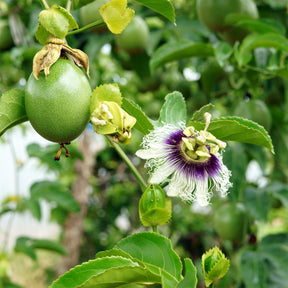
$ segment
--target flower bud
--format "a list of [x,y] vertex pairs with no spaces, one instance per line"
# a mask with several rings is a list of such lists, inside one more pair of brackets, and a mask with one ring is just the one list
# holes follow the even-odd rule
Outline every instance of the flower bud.
[[100,134],[109,136],[112,140],[117,143],[128,144],[131,139],[131,128],[136,124],[136,119],[121,108],[122,99],[119,87],[114,84],[105,84],[98,87],[94,90],[92,99],[91,108],[91,122],[95,131]]
[[229,261],[218,247],[214,247],[202,255],[202,267],[204,275],[205,281],[205,285],[208,287],[217,280],[225,276],[229,269],[230,261]]
[[146,189],[143,194],[140,200],[139,205],[139,211],[141,223],[145,226],[157,226],[166,224],[170,220],[171,216],[172,207],[171,206],[171,199],[169,198],[167,199],[163,190],[159,185],[154,184],[150,184]]

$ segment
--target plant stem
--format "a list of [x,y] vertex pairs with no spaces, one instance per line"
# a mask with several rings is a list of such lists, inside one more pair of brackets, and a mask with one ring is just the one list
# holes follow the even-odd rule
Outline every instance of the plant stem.
[[158,233],[157,225],[153,226],[152,227],[154,233]]
[[82,28],[68,32],[67,36],[68,36],[80,33],[85,31],[94,27],[102,27],[106,25],[104,21],[102,20],[103,19],[99,20],[88,25],[82,27]]
[[133,174],[134,175],[142,190],[143,191],[144,191],[147,185],[146,183],[137,169],[129,158],[119,145],[115,143],[106,136],[107,141],[113,146],[116,151],[126,164]]
[[40,2],[43,6],[45,9],[49,9],[49,6],[46,0],[40,0]]
[[70,12],[72,4],[72,1],[70,0],[68,0],[66,6],[66,10]]

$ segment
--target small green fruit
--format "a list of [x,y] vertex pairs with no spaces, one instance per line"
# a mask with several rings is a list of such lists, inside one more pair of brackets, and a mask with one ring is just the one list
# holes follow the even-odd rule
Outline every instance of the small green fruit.
[[90,116],[90,112],[91,88],[88,79],[82,70],[68,60],[60,59],[50,67],[50,73],[46,78],[42,71],[37,81],[31,73],[26,86],[25,103],[26,113],[34,129],[43,137],[53,142],[61,143],[69,143],[81,134],[88,124]]
[[197,0],[196,9],[197,7],[197,12],[201,22],[212,31],[217,32],[223,32],[228,31],[231,27],[225,25],[225,20],[226,16],[233,13],[245,15],[250,16],[253,18],[258,18],[258,13],[256,5],[252,0],[235,0],[231,1],[223,0]]
[[233,203],[225,203],[214,211],[214,225],[217,232],[221,238],[228,240],[239,240],[241,241],[246,234],[247,226],[247,217],[245,208],[242,203],[231,204]]
[[218,33],[221,38],[228,43],[232,44],[236,41],[240,41],[250,32],[245,29],[234,27],[225,23],[229,14],[235,14],[244,15],[253,18],[258,18],[258,12],[257,7],[253,0],[235,0],[231,1],[223,0],[198,0],[196,5],[198,16],[203,25],[204,25],[212,31]]
[[[110,1],[111,0],[97,0],[92,2],[80,8],[80,18],[83,25],[84,26],[88,25],[94,22],[101,20],[102,18],[100,14],[99,9],[102,5]],[[103,30],[103,27],[101,29],[99,28],[92,28],[92,31],[97,32],[104,30],[107,30],[106,26]]]
[[8,20],[6,19],[1,19],[0,22],[0,51],[3,50],[9,49],[13,44],[13,42],[9,26]]
[[119,48],[127,51],[132,53],[138,50],[142,51],[146,49],[148,44],[149,33],[149,29],[148,26],[144,20],[144,19],[139,16],[134,16],[131,21],[122,33],[118,35],[116,35],[116,43]]

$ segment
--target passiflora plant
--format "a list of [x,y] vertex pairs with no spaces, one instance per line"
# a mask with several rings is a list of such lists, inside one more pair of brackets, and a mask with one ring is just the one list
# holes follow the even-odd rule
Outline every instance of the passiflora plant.
[[[29,121],[37,132],[49,141],[59,143],[59,150],[54,159],[59,160],[63,148],[66,152],[66,157],[70,156],[68,144],[79,136],[90,121],[95,132],[104,135],[123,159],[136,178],[143,193],[139,203],[139,214],[141,222],[145,227],[152,227],[153,232],[143,232],[134,234],[115,244],[114,248],[98,253],[95,258],[72,269],[61,276],[51,284],[50,288],[127,287],[145,287],[157,284],[167,288],[197,287],[197,270],[190,258],[184,259],[185,270],[179,257],[173,249],[170,240],[157,232],[157,226],[167,224],[172,216],[173,207],[171,198],[178,197],[187,203],[197,202],[201,206],[209,205],[214,192],[225,198],[232,185],[230,179],[231,173],[222,159],[229,141],[240,142],[263,146],[274,153],[271,139],[265,128],[252,121],[235,116],[212,118],[214,106],[210,103],[195,111],[187,111],[185,100],[180,92],[174,91],[163,97],[163,105],[160,111],[158,121],[152,121],[134,101],[126,99],[122,94],[118,85],[114,83],[106,83],[97,87],[90,87],[89,78],[89,58],[83,51],[70,47],[66,40],[67,35],[77,34],[93,27],[107,26],[112,33],[121,34],[134,16],[134,11],[127,7],[127,0],[112,0],[100,6],[99,11],[101,19],[80,28],[70,12],[72,8],[79,8],[92,1],[86,0],[75,1],[68,0],[65,8],[59,5],[49,6],[45,0],[41,0],[43,8],[39,15],[39,22],[35,37],[43,47],[34,57],[33,70],[27,82],[25,90],[13,89],[6,92],[0,97],[0,136],[15,125]],[[229,268],[229,261],[219,248],[215,247],[202,255],[202,268],[206,286],[213,287],[215,282],[226,274]],[[150,176],[147,183],[120,147],[130,142],[135,128],[143,135],[142,147],[135,154],[146,161],[145,166]],[[195,52],[194,45],[182,42],[175,49],[175,53],[170,54],[172,48],[157,52],[150,63],[152,71],[161,64],[177,59],[177,49],[187,49],[189,57]],[[160,14],[175,23],[174,8],[169,0],[135,0]],[[203,53],[209,55],[214,53],[212,46],[203,47]],[[241,57],[244,47],[239,53],[239,59],[244,61]],[[202,12],[201,1],[197,2]]]

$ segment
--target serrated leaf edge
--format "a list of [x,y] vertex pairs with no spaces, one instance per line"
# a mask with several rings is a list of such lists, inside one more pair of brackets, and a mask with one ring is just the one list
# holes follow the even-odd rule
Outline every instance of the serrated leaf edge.
[[[235,120],[239,125],[247,127],[247,128],[252,130],[257,131],[263,135],[265,137],[263,138],[268,138],[269,141],[267,141],[271,144],[270,148],[266,147],[274,154],[274,149],[271,137],[264,127],[261,125],[249,119],[236,116],[229,116],[227,117],[222,117],[215,119],[212,120],[211,123],[216,121],[220,121],[225,120],[233,121]],[[248,127],[241,123],[242,121],[247,122],[253,125],[253,127]],[[259,128],[259,130],[257,129],[255,128]],[[237,121],[238,119],[239,121],[239,122]],[[208,129],[209,131],[209,128]]]
[[[119,258],[127,260],[130,260],[134,263],[138,265],[134,266],[130,266],[133,267],[140,267],[138,264],[138,263],[132,261],[131,259],[126,258],[119,256],[106,256],[108,257],[104,257],[91,260],[87,261],[75,266],[65,273],[63,274],[53,282],[51,284],[48,288],[52,288],[54,283],[58,282],[59,281],[63,278],[73,270],[75,270],[79,269],[84,266],[88,265],[89,263],[99,261],[104,259],[113,258]],[[109,270],[114,268],[116,267],[112,267],[109,269],[107,269],[100,273],[99,274],[99,275],[104,273]],[[78,286],[77,287],[77,288],[83,286],[90,278]],[[131,265],[125,265],[125,267],[129,266]],[[121,266],[117,267],[120,268]]]
[[[156,237],[162,238],[166,240],[168,240],[169,246],[170,249],[174,252],[174,256],[176,256],[179,261],[180,265],[181,271],[183,270],[183,266],[181,260],[179,256],[174,250],[172,246],[171,240],[168,238],[162,235],[152,232],[144,231],[146,232],[141,232],[133,234],[119,241],[113,248],[115,248],[122,250],[121,248],[117,248],[117,245],[122,242],[128,241],[126,240],[133,237],[133,236],[138,235],[137,237],[140,237],[140,235],[152,235]],[[158,268],[159,271],[162,270],[160,267],[156,266],[153,264],[147,263],[143,261],[144,265],[147,266],[147,264],[150,266]],[[124,251],[124,252],[128,253],[125,251]],[[172,277],[174,277],[173,274]],[[179,276],[182,277],[182,275]],[[165,271],[168,273],[166,270]]]

